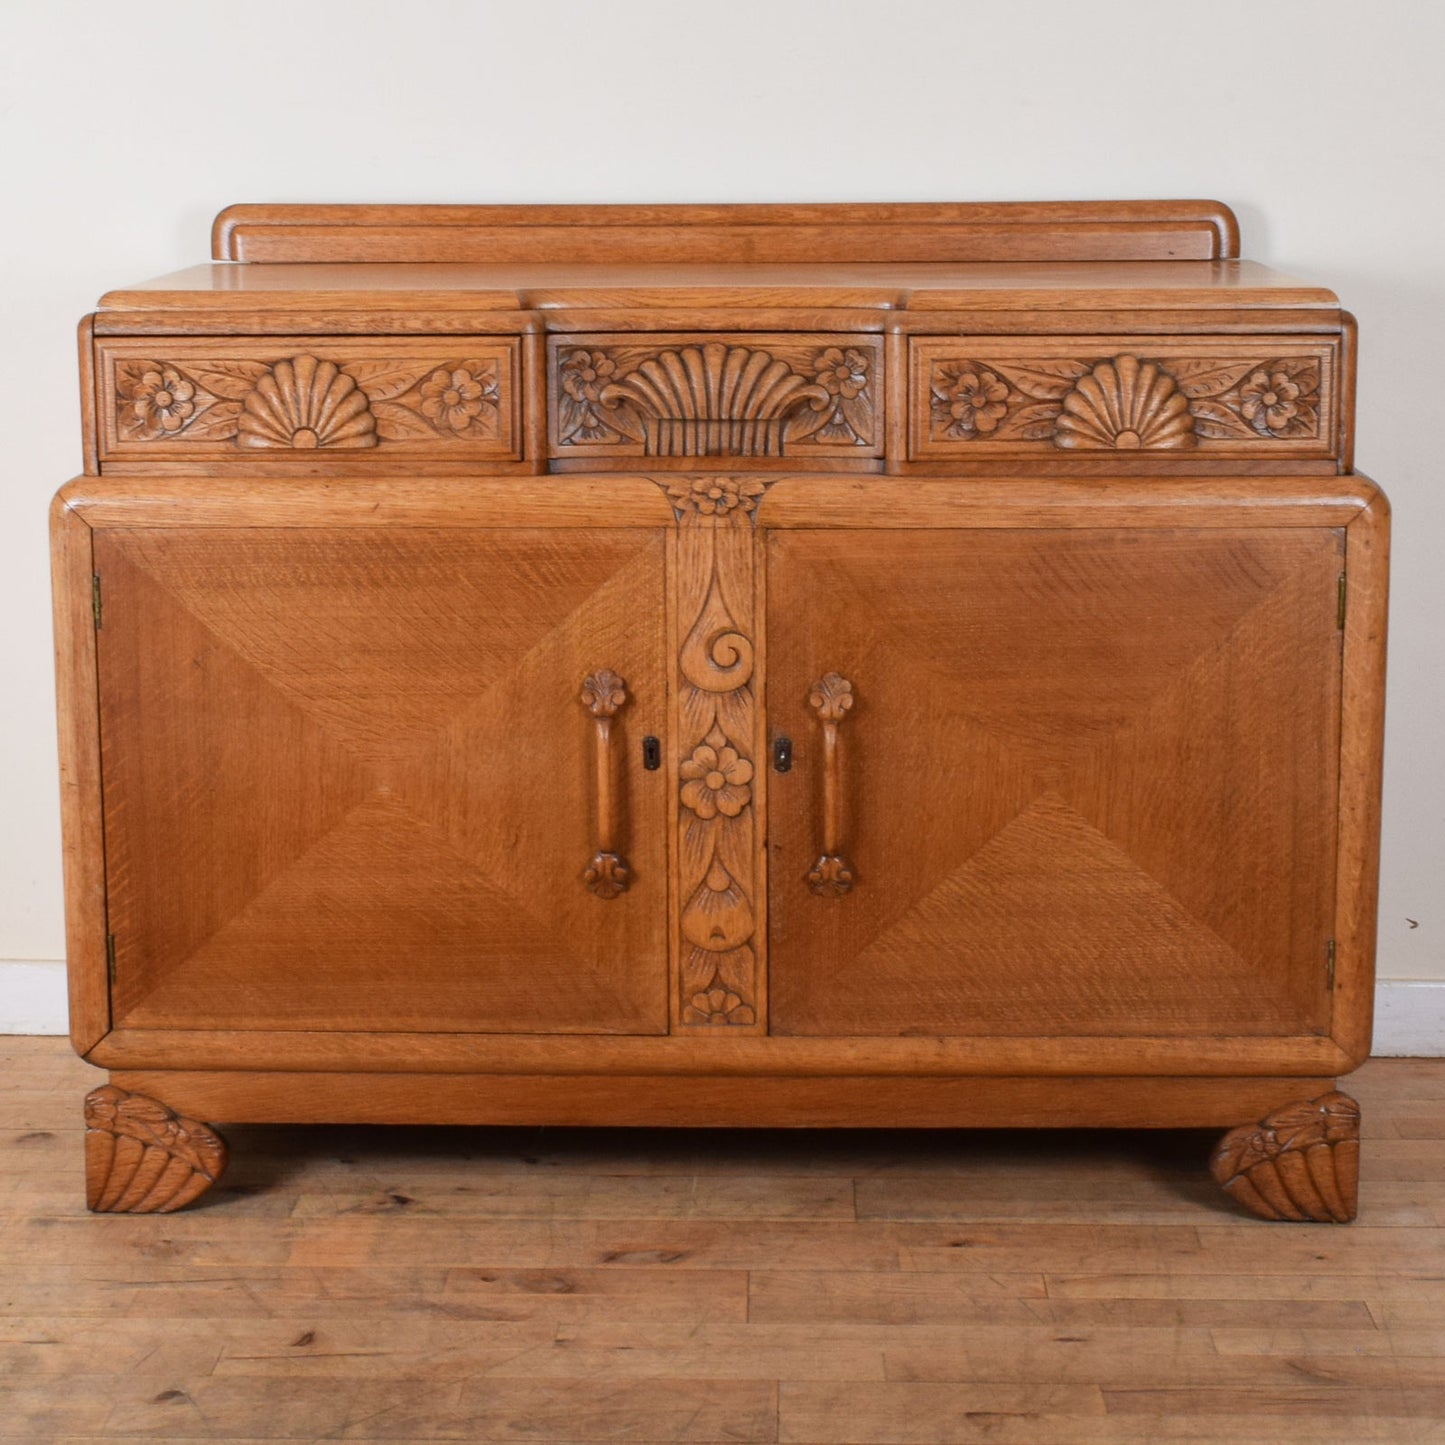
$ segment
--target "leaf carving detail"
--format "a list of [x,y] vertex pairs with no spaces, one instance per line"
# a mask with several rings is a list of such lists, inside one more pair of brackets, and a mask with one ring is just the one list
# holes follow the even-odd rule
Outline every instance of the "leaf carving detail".
[[1034,440],[1047,439],[1052,436],[1060,410],[1057,404],[1046,402],[1035,402],[1009,412],[992,433],[993,438],[1001,440]]
[[1196,433],[1202,437],[1221,440],[1258,440],[1257,435],[1238,413],[1222,402],[1209,399],[1202,399],[1192,403],[1191,410],[1193,414]]
[[1009,362],[1001,363],[991,361],[986,364],[1025,395],[1041,401],[1060,401],[1075,382],[1090,369],[1087,363],[1070,360],[1033,360],[1026,364]]
[[257,381],[271,369],[267,362],[220,359],[187,363],[187,368],[199,383],[217,396],[240,403],[254,387]]
[[437,429],[415,411],[394,401],[377,401],[372,404],[372,411],[376,421],[378,435],[384,440],[425,440],[435,437]]
[[226,400],[216,402],[198,413],[195,419],[185,430],[190,438],[221,441],[233,439],[236,435],[241,408],[241,402]]
[[416,383],[420,374],[429,369],[417,363],[400,363],[394,360],[362,360],[347,362],[344,368],[366,392],[374,407],[379,402],[392,400],[412,388]]
[[1246,361],[1222,365],[1210,359],[1197,358],[1167,359],[1162,364],[1175,378],[1186,397],[1197,398],[1218,396],[1228,390],[1253,369],[1254,363]]

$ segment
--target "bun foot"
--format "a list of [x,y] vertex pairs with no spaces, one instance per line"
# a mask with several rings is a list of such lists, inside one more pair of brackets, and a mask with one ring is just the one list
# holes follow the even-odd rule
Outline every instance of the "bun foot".
[[205,1124],[176,1114],[157,1100],[107,1084],[90,1092],[85,1099],[85,1156],[87,1205],[92,1212],[138,1213],[173,1212],[194,1201],[219,1179],[227,1163],[227,1146],[221,1137]]
[[1267,1116],[1261,1123],[1233,1129],[1223,1137],[1211,1156],[1211,1170],[1217,1182],[1245,1209],[1263,1219],[1342,1224],[1354,1219],[1357,1211],[1360,1109],[1356,1100],[1337,1090],[1305,1102],[1288,1105]]

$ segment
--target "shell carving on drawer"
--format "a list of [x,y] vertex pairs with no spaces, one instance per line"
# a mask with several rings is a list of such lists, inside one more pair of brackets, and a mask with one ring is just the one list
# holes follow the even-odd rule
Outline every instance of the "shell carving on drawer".
[[313,449],[336,446],[367,447],[376,445],[376,421],[366,397],[354,378],[330,362],[306,355],[280,361],[257,378],[255,386],[244,396],[238,421],[238,441],[241,446]]
[[1173,377],[1153,362],[1142,362],[1128,354],[1100,363],[1082,377],[1062,398],[1062,412],[1055,423],[1054,440],[1060,447],[1136,449],[1194,446],[1194,424],[1187,401]]
[[1239,448],[1320,454],[1331,447],[1332,384],[1329,345],[1310,344],[1311,354],[1226,354],[1244,350],[1236,341],[1194,345],[1193,354],[1153,356],[1123,349],[1107,354],[1061,355],[1055,342],[992,355],[979,343],[924,340],[914,343],[913,454],[958,455],[961,449],[1002,453],[1018,445],[1083,452],[1153,452]]
[[706,456],[775,457],[801,445],[812,451],[877,449],[874,389],[878,358],[874,342],[845,337],[810,342],[768,337],[764,346],[745,340],[610,345],[606,338],[580,337],[554,344],[551,364],[554,445],[561,453],[613,449],[634,455],[666,457]]
[[355,451],[402,445],[415,449],[462,444],[493,454],[509,454],[512,446],[512,343],[490,341],[447,356],[433,343],[423,345],[432,355],[384,356],[377,342],[323,347],[315,344],[268,357],[239,354],[237,346],[191,342],[172,343],[172,354],[127,355],[123,342],[106,351],[113,405],[107,446],[120,454],[163,449],[180,456],[201,448],[269,453]]

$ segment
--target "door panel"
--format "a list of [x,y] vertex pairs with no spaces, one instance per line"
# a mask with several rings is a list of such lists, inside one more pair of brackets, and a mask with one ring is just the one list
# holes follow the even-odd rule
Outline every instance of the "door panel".
[[[98,531],[94,555],[105,602],[98,644],[109,924],[115,943],[114,1022],[132,1027],[458,1031],[664,1032],[666,1028],[666,811],[661,775],[642,771],[640,737],[664,729],[663,534],[641,529],[194,529]],[[583,676],[602,667],[621,674],[630,697],[612,724],[621,845],[634,874],[630,890],[610,900],[589,893],[581,878],[597,848],[595,722],[579,701]]]
[[[769,853],[771,1030],[781,1034],[1143,1035],[1324,1033],[1329,1024],[1324,962],[1332,912],[1339,703],[1339,638],[1335,602],[1343,535],[1326,529],[1160,530],[783,531],[768,538],[769,728],[795,739],[795,767],[770,781]],[[838,724],[841,849],[855,880],[843,896],[816,896],[805,880],[823,840],[821,725],[807,704],[811,685],[830,671],[852,682],[855,703]]]

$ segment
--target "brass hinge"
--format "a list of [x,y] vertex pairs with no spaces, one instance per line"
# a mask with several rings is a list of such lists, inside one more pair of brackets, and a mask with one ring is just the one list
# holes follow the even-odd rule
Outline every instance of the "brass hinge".
[[116,980],[116,939],[114,933],[107,933],[106,938],[106,952],[108,981],[113,986]]
[[1347,586],[1347,574],[1343,571],[1339,574],[1337,596],[1337,628],[1343,632],[1345,625]]
[[92,608],[95,629],[100,629],[102,624],[101,580],[98,574],[92,574]]
[[1336,961],[1336,941],[1332,938],[1327,941],[1326,950],[1326,981],[1327,991],[1333,991],[1335,983]]

